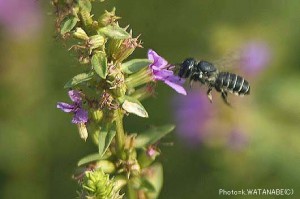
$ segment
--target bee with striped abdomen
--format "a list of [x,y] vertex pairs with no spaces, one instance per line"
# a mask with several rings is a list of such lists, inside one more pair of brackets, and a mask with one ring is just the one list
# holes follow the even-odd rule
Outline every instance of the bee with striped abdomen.
[[188,58],[181,63],[178,75],[181,78],[188,78],[191,85],[193,81],[198,81],[202,84],[207,85],[208,87],[207,95],[211,103],[212,101],[212,96],[211,92],[214,87],[217,91],[221,93],[222,98],[226,104],[230,105],[229,104],[227,97],[228,92],[235,94],[239,96],[248,95],[250,94],[250,86],[248,82],[242,77],[233,73],[226,72],[222,72],[218,71],[216,67],[212,63],[205,61],[201,61],[197,62],[194,58]]

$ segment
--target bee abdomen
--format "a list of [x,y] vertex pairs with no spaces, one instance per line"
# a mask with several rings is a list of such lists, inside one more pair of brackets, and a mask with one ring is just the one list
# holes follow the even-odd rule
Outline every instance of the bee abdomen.
[[216,80],[216,87],[217,85],[218,89],[222,89],[238,95],[246,95],[250,94],[250,86],[248,82],[242,77],[238,75],[232,73],[224,72],[220,72]]

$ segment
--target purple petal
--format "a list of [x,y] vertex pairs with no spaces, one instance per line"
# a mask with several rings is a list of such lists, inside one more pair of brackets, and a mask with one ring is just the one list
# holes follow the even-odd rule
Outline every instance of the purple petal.
[[72,120],[72,123],[78,124],[79,123],[86,123],[88,120],[88,112],[81,108],[79,110],[78,108],[78,112],[77,110]]
[[156,150],[154,148],[150,147],[147,151],[147,155],[151,157],[155,155],[156,154]]
[[153,70],[153,74],[155,79],[158,80],[166,80],[171,77],[174,76],[173,73],[174,72],[169,70],[163,69],[161,70]]
[[76,103],[81,103],[82,100],[80,92],[75,90],[71,90],[67,92],[69,93],[68,94],[71,100]]
[[167,66],[168,62],[162,57],[157,54],[154,50],[150,49],[148,51],[148,59],[152,61],[153,63],[152,62],[151,66],[155,66],[162,69],[163,67]]
[[57,108],[58,108],[65,112],[73,112],[75,107],[76,106],[66,103],[62,102],[58,102],[57,104]]
[[177,92],[183,95],[187,95],[187,92],[186,91],[180,84],[166,80],[166,81],[163,82],[172,88]]
[[186,80],[174,75],[171,75],[167,77],[166,80],[169,81],[170,81],[177,84],[183,85],[185,81]]

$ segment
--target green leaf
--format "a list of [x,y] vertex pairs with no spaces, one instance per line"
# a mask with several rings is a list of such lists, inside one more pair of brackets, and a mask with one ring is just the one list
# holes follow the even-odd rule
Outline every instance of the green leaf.
[[87,156],[83,157],[85,158],[80,159],[78,163],[77,162],[77,166],[79,166],[92,162],[97,161],[102,159],[102,156],[98,153],[94,153],[96,154],[91,154]]
[[123,109],[130,113],[132,113],[141,117],[145,117],[146,118],[148,117],[148,113],[147,112],[141,103],[136,99],[132,97],[126,96],[121,100],[123,101],[122,106]]
[[92,8],[92,4],[91,4],[90,0],[78,0],[78,4],[81,9],[87,11],[87,12],[91,12]]
[[91,63],[93,67],[93,68],[98,75],[103,79],[105,79],[107,75],[107,59],[104,53],[96,53],[98,54],[94,54],[91,59]]
[[130,37],[130,34],[123,29],[117,26],[114,26],[111,25],[98,29],[98,31],[97,31],[99,34],[103,34],[107,36],[108,37],[115,39],[126,39]]
[[140,134],[136,137],[136,141],[135,144],[137,148],[142,148],[144,147],[155,143],[162,138],[172,131],[175,127],[174,125],[163,125],[165,126],[157,127],[153,127],[147,130],[147,131]]
[[163,168],[161,164],[162,163],[154,163],[153,165],[149,167],[149,171],[150,170],[152,171],[148,173],[151,175],[145,176],[149,183],[153,186],[155,191],[153,192],[147,192],[146,194],[148,199],[154,199],[158,198],[158,197],[163,185]]
[[69,81],[65,84],[64,88],[69,88],[73,87],[78,84],[89,80],[92,79],[93,75],[94,77],[94,72],[91,72],[87,73],[82,73],[75,76]]
[[146,59],[133,59],[129,61],[122,64],[121,70],[125,73],[127,74],[131,74],[136,72],[140,70],[145,67],[149,66],[152,62],[150,60]]
[[79,20],[77,17],[73,16],[69,16],[67,17],[66,17],[62,23],[61,27],[61,31],[60,31],[62,35],[66,33],[71,31],[76,25]]
[[116,131],[114,130],[108,130],[108,128],[104,128],[106,129],[101,130],[99,136],[99,141],[98,145],[99,153],[101,156],[102,157],[107,150],[112,140],[115,136],[116,135]]

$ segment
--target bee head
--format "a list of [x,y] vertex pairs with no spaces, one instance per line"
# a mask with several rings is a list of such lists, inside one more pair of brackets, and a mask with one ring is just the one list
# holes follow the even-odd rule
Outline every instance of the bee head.
[[178,75],[180,77],[186,78],[189,77],[190,73],[191,74],[193,68],[196,64],[196,60],[192,58],[188,58],[184,60],[180,65],[180,69]]

